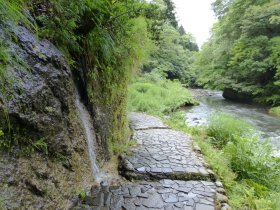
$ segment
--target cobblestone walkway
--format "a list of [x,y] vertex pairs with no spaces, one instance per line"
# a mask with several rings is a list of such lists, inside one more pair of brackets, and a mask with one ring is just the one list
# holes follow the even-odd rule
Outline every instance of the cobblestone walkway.
[[215,180],[215,176],[204,161],[202,156],[198,151],[194,150],[190,136],[184,133],[170,129],[159,119],[142,113],[131,113],[130,116],[131,125],[134,131],[133,139],[137,140],[138,145],[130,149],[130,155],[120,157],[120,174],[132,182],[124,183],[118,186],[110,186],[104,185],[97,189],[92,189],[91,194],[85,197],[75,209],[108,209],[117,210],[121,209],[132,210],[136,209],[139,210],[153,209],[172,210],[182,209],[189,210],[214,210],[216,209],[229,210],[230,208],[227,203],[227,199],[222,183]]
[[213,172],[209,169],[207,167],[201,155],[197,152],[193,150],[192,141],[190,140],[190,136],[178,131],[167,129],[148,129],[146,130],[135,130],[134,139],[136,139],[138,143],[137,147],[131,149],[132,155],[130,156],[121,157],[123,167],[121,171],[123,176],[127,177],[129,179],[143,179],[147,180],[152,179],[162,179],[167,178],[185,180],[215,180]]

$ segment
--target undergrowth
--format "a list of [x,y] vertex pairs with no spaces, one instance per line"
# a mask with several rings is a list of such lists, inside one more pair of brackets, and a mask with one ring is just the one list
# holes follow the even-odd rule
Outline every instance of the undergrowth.
[[234,142],[236,136],[244,137],[248,137],[253,136],[255,132],[253,128],[250,124],[245,121],[240,120],[227,114],[221,113],[222,114],[216,113],[214,113],[210,118],[210,122],[208,127],[207,128],[207,135],[213,139],[212,144],[213,144],[218,147],[222,147],[226,145],[229,142]]
[[279,117],[280,117],[280,106],[276,107],[274,107],[269,110],[269,114],[270,113]]
[[[177,112],[171,115],[167,122],[170,127],[192,134],[195,142],[199,145],[206,160],[210,165],[213,170],[223,182],[229,198],[229,202],[233,209],[238,209],[275,210],[279,209],[280,203],[279,199],[280,193],[280,162],[279,158],[273,156],[273,152],[271,146],[266,142],[260,141],[252,131],[251,126],[247,123],[228,115],[218,115],[211,119],[208,127],[204,126],[198,127],[188,127],[184,121],[184,113]],[[244,124],[248,130],[251,135],[250,137],[244,128]],[[220,124],[219,129],[209,129],[212,128],[217,128],[218,121]],[[224,137],[228,140],[221,141]],[[232,128],[230,122],[234,123]]]
[[164,79],[156,78],[152,75],[148,75],[144,76],[140,76],[134,79],[134,80],[128,87],[129,91],[128,98],[128,107],[129,111],[136,111],[145,112],[150,114],[161,115],[165,113],[171,112],[183,106],[197,104],[197,102],[186,88],[182,87],[181,83],[177,81],[172,81]]
[[123,144],[113,144],[111,149],[112,151],[110,152],[114,152],[116,154],[125,154],[130,155],[130,150],[128,150],[132,147],[137,145],[137,141],[133,139],[134,140],[128,140],[124,142],[121,143]]

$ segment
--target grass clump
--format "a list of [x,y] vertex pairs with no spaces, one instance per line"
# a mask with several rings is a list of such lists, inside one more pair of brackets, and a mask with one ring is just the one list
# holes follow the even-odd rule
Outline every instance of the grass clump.
[[121,143],[123,144],[111,144],[109,147],[109,149],[112,155],[113,154],[117,155],[124,154],[129,154],[129,150],[130,148],[135,146],[137,145],[137,141],[133,139],[131,141],[130,139],[128,140]]
[[214,116],[211,118],[208,126],[194,127],[189,127],[185,124],[184,113],[175,113],[166,121],[169,126],[192,134],[194,140],[200,147],[205,159],[210,165],[213,170],[223,182],[226,189],[230,205],[235,209],[247,209],[266,210],[268,209],[275,210],[279,209],[280,203],[279,199],[280,195],[280,159],[273,156],[273,151],[271,146],[266,142],[261,141],[254,132],[251,125],[241,120],[237,119],[232,116],[223,114]]
[[277,116],[280,117],[280,106],[276,107],[274,107],[269,110],[269,113]]
[[235,142],[228,143],[224,149],[224,152],[230,162],[230,166],[233,171],[237,173],[239,180],[245,179],[250,180],[254,183],[252,186],[257,186],[256,189],[258,188],[262,191],[267,188],[272,190],[276,190],[280,192],[280,179],[279,175],[280,171],[280,159],[276,157],[273,157],[273,151],[271,146],[266,142],[260,142],[260,140],[255,138],[244,138],[237,136],[235,138]]
[[221,147],[225,146],[228,142],[233,141],[234,141],[235,137],[235,136],[246,137],[253,135],[254,131],[253,132],[253,127],[248,123],[246,121],[240,120],[230,115],[222,113],[216,113],[210,117],[209,124],[207,128],[207,135],[212,138],[212,142],[215,146],[220,147]]
[[160,79],[156,80],[151,76],[141,76],[136,78],[129,86],[128,103],[128,107],[129,111],[138,111],[156,115],[161,115],[164,113],[172,112],[180,107],[187,105],[192,105],[197,104],[197,101],[194,99],[189,91],[183,87],[179,81],[172,81],[164,79]]

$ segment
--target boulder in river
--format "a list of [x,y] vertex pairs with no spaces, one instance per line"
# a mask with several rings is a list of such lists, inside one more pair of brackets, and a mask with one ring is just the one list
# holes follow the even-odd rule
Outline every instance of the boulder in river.
[[225,99],[239,102],[251,103],[253,100],[251,95],[247,93],[235,90],[236,89],[230,88],[225,88],[223,92],[223,96]]

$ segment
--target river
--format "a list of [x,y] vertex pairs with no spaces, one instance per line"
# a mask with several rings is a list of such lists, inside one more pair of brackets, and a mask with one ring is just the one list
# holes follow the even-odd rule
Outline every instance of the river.
[[[196,106],[186,109],[186,122],[191,126],[199,125],[203,125],[207,124],[209,117],[213,114],[217,112],[221,112],[233,115],[238,118],[243,119],[252,124],[255,128],[257,132],[259,132],[262,139],[269,139],[273,146],[277,151],[278,155],[280,155],[280,118],[268,114],[268,109],[260,106],[249,104],[244,104],[230,101],[223,99],[221,91],[207,91],[202,90],[198,91],[194,91],[194,95],[198,95],[197,98],[201,105]],[[195,94],[199,92],[201,94]]]

